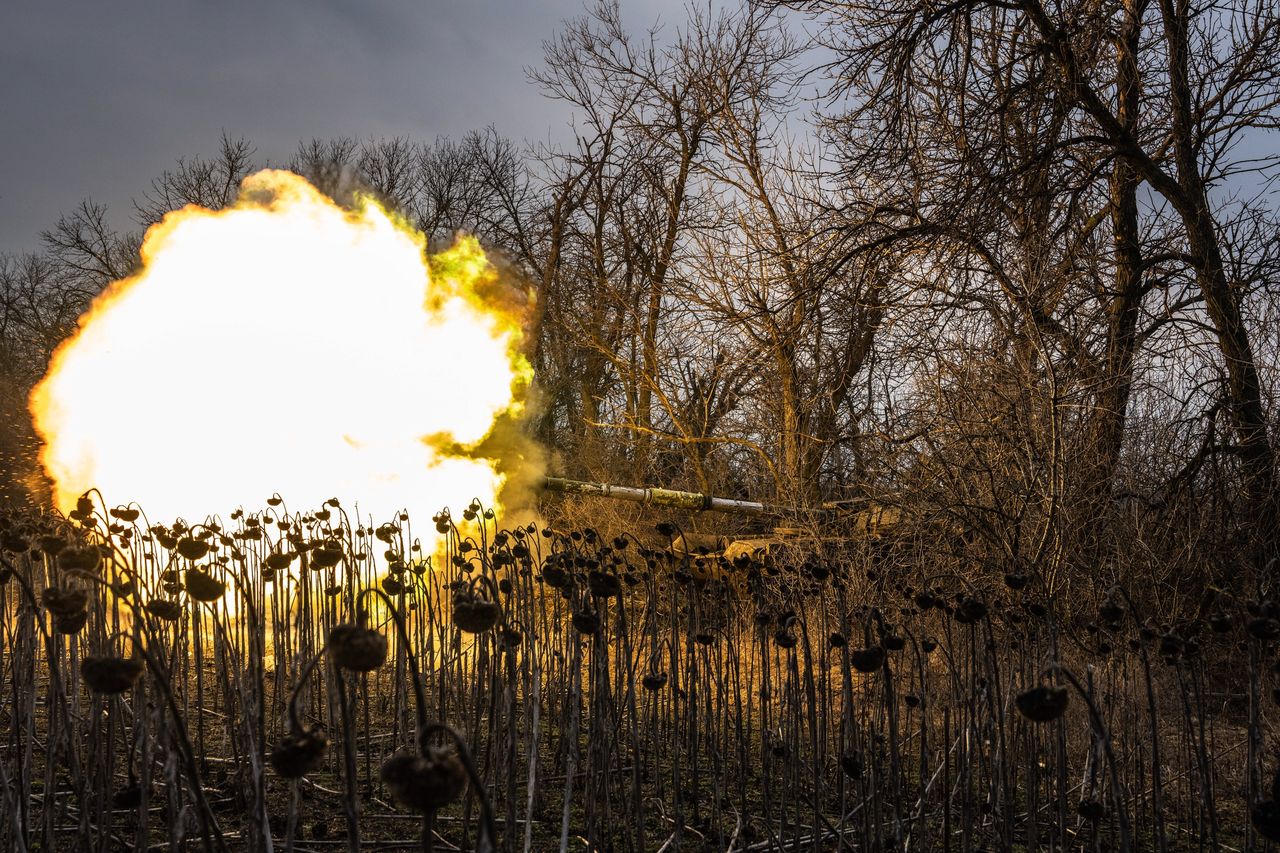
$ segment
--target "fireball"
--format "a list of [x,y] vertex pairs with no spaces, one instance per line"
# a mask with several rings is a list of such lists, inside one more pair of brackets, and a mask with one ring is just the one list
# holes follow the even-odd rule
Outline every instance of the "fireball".
[[335,495],[367,517],[384,518],[405,508],[429,514],[445,506],[495,505],[512,462],[488,440],[498,424],[520,418],[532,376],[522,349],[531,296],[500,277],[474,238],[462,238],[445,253],[428,257],[425,238],[371,199],[344,210],[296,174],[267,169],[244,180],[237,204],[217,212],[193,206],[172,213],[145,235],[138,274],[110,285],[80,320],[77,332],[60,346],[30,400],[36,427],[44,442],[41,457],[59,508],[68,512],[82,493],[96,486],[111,502],[138,501],[154,521],[203,517],[281,494],[291,508],[316,507]]

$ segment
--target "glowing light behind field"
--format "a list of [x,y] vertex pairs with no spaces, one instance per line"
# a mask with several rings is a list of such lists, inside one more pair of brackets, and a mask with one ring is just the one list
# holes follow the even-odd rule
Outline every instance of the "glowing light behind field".
[[520,349],[530,298],[502,282],[474,240],[462,239],[450,250],[427,260],[424,238],[370,200],[345,211],[295,174],[268,170],[245,179],[237,204],[219,212],[191,206],[171,214],[145,235],[140,273],[109,287],[81,319],[78,332],[60,347],[30,400],[57,506],[68,511],[83,491],[98,486],[111,503],[138,500],[153,520],[198,519],[242,505],[256,507],[277,491],[294,507],[315,507],[334,496],[382,520],[403,507],[428,514],[448,504],[458,513],[473,497],[493,506],[511,461],[478,457],[495,455],[492,441],[476,452],[500,419],[518,418],[532,372]]

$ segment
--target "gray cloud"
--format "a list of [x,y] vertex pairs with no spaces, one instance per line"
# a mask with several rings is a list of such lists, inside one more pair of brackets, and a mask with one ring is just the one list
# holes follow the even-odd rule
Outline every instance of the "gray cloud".
[[[0,252],[37,248],[39,232],[87,196],[111,206],[114,223],[129,226],[129,200],[144,191],[150,179],[182,156],[213,154],[222,131],[252,140],[261,160],[286,160],[300,139],[340,135],[433,138],[494,124],[504,136],[561,139],[568,113],[526,81],[525,68],[540,63],[541,41],[553,35],[561,21],[582,13],[582,0],[438,2],[423,0],[226,0],[170,0],[162,3],[139,0],[12,0],[0,15],[3,47],[0,51],[0,192]],[[638,29],[659,18],[674,24],[684,17],[680,0],[637,0],[623,5]]]

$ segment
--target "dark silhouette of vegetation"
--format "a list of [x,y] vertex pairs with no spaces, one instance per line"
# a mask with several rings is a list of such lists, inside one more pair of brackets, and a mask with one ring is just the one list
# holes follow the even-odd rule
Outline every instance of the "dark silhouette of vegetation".
[[[1275,759],[1261,749],[1274,685],[1280,604],[1206,589],[1195,617],[1169,619],[1121,583],[1089,603],[1053,597],[1044,570],[1030,566],[1024,578],[960,558],[920,564],[923,539],[901,532],[872,539],[803,538],[733,559],[684,549],[678,524],[607,535],[593,528],[503,527],[493,513],[473,502],[457,525],[446,510],[430,521],[446,538],[435,560],[425,556],[408,513],[380,525],[350,518],[336,498],[318,510],[291,513],[285,504],[189,524],[152,525],[138,506],[109,507],[94,493],[68,517],[30,512],[4,516],[0,529],[6,739],[1,763],[6,845],[24,850],[199,843],[207,850],[346,843],[398,840],[422,849],[551,849],[581,835],[595,849],[938,849],[1043,848],[1182,849],[1195,837],[1211,849],[1275,839],[1275,795],[1247,784],[1275,772]],[[416,837],[404,820],[421,818]]]

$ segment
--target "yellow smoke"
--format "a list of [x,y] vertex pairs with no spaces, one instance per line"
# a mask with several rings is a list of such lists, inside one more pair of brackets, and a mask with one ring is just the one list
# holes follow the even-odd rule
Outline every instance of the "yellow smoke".
[[146,233],[139,274],[111,285],[81,318],[78,332],[60,347],[30,401],[56,503],[65,512],[87,488],[98,487],[110,502],[139,501],[152,520],[197,519],[243,505],[255,507],[278,491],[292,508],[317,506],[332,496],[381,520],[404,508],[428,514],[447,504],[458,511],[475,498],[493,507],[511,470],[521,466],[519,442],[493,442],[494,426],[518,422],[533,373],[521,350],[532,297],[499,276],[474,238],[461,238],[450,251],[428,258],[424,237],[368,198],[346,211],[295,174],[268,169],[245,179],[236,205],[217,212],[193,206],[174,212]]

